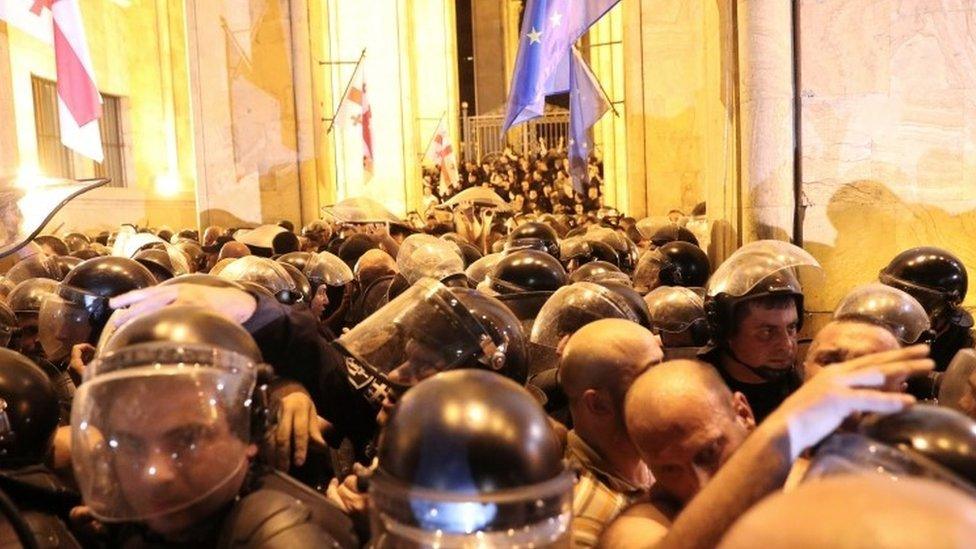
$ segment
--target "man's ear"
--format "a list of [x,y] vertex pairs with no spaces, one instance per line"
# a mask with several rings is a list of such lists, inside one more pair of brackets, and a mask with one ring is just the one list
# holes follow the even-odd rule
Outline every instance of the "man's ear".
[[755,429],[756,425],[755,418],[747,399],[743,393],[739,392],[734,392],[732,396],[732,406],[736,421],[740,423],[746,430],[750,432]]
[[609,415],[614,411],[609,400],[606,395],[594,389],[586,389],[579,398],[588,412],[595,415]]

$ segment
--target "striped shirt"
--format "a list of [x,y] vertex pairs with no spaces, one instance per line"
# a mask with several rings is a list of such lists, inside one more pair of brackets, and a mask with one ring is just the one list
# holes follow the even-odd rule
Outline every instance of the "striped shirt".
[[566,460],[576,470],[577,478],[573,494],[572,547],[595,547],[603,530],[625,509],[637,500],[645,497],[652,482],[650,471],[646,472],[646,481],[643,486],[636,485],[622,478],[613,472],[611,466],[592,448],[583,441],[574,431],[570,431],[567,438]]

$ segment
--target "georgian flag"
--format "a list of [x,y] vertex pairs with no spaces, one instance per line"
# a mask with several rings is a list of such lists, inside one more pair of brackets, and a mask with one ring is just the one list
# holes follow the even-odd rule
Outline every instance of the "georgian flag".
[[[67,147],[99,163],[104,161],[99,123],[102,113],[101,98],[95,83],[93,70],[82,20],[78,0],[0,0],[0,19],[49,43],[53,42],[56,63],[60,129],[62,143]],[[45,25],[51,25],[51,40],[46,40]]]
[[450,137],[447,130],[445,122],[442,118],[436,129],[430,146],[425,155],[425,159],[437,165],[439,169],[440,175],[439,189],[442,195],[446,193],[449,187],[457,184],[459,177],[456,158],[451,141]]
[[362,136],[362,155],[364,182],[369,181],[373,174],[373,160],[371,122],[371,108],[368,100],[367,89],[364,73],[364,63],[360,63],[349,82],[348,89],[337,110],[336,123],[345,128],[359,128]]

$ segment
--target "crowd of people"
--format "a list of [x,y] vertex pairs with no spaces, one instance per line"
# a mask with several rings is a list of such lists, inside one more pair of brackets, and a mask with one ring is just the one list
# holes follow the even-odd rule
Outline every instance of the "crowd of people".
[[487,187],[501,196],[518,213],[539,215],[544,213],[578,215],[597,211],[604,207],[603,190],[603,163],[598,156],[592,154],[588,162],[588,177],[582,194],[574,189],[570,169],[568,154],[561,137],[556,146],[547,149],[543,140],[528,156],[516,154],[510,147],[500,153],[486,156],[478,163],[471,161],[463,162],[458,168],[458,179],[453,185],[442,177],[438,167],[430,166],[425,167],[423,173],[424,207],[442,204],[463,190],[474,187]]
[[764,240],[746,244],[721,262],[708,256],[680,212],[653,226],[619,215],[597,215],[589,202],[575,202],[587,215],[548,214],[537,197],[563,192],[565,173],[556,160],[504,157],[511,169],[466,166],[465,180],[526,196],[528,215],[505,216],[487,203],[464,203],[446,217],[410,224],[368,199],[350,199],[328,209],[324,218],[297,229],[288,221],[246,229],[209,226],[201,230],[124,226],[115,231],[36,236],[0,265],[0,545],[36,547],[808,547],[967,547],[976,539],[976,366],[972,318],[962,306],[968,288],[967,269],[951,251],[933,247],[907,249],[852,288],[829,319],[809,319],[803,303],[820,265],[808,252],[787,242]]

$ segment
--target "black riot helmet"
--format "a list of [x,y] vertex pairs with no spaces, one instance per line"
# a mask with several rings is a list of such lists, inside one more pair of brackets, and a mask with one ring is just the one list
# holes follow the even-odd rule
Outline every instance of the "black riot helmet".
[[735,310],[748,301],[777,296],[789,296],[795,300],[798,319],[798,328],[802,327],[804,294],[796,272],[803,268],[819,270],[819,262],[803,249],[786,242],[771,240],[760,240],[748,244],[739,249],[721,264],[709,280],[706,288],[704,305],[711,335],[716,345],[725,346],[727,337],[734,331]]
[[660,335],[667,358],[669,349],[684,348],[690,351],[707,344],[709,337],[703,299],[699,294],[688,288],[682,287],[660,286],[643,297],[648,309],[652,331]]
[[75,232],[67,235],[63,239],[70,252],[74,253],[89,247],[91,243],[90,239],[82,233]]
[[[205,516],[226,505],[238,491],[237,485],[223,492],[229,501],[213,501],[210,497],[231,482],[242,482],[250,465],[248,446],[264,439],[269,415],[266,396],[267,368],[260,361],[256,344],[238,323],[199,306],[171,306],[142,315],[121,326],[108,340],[100,353],[86,368],[84,378],[75,395],[72,410],[72,466],[83,498],[97,519],[116,522],[144,522],[190,511]],[[160,459],[166,460],[167,480],[184,486],[167,498],[132,497],[153,487]],[[206,462],[207,475],[193,474],[193,466]],[[146,435],[147,429],[157,429],[166,436]]]
[[583,265],[573,272],[569,277],[569,283],[584,282],[597,282],[605,280],[615,280],[623,282],[629,282],[629,277],[624,273],[615,265],[611,263],[603,261],[593,261]]
[[169,229],[161,229],[156,232],[156,236],[157,236],[166,242],[170,242],[173,239],[174,235],[173,231]]
[[894,479],[907,476],[924,477],[947,483],[976,497],[976,422],[955,410],[929,405],[919,404],[897,413],[883,416],[871,415],[862,420],[855,432],[838,432],[821,444],[813,458],[804,480],[841,474],[860,473],[879,473]]
[[49,279],[39,278],[25,281],[20,283],[13,289],[8,297],[7,303],[16,315],[32,315],[36,318],[44,301],[51,296],[56,294],[59,286],[57,282]]
[[660,247],[668,243],[677,241],[689,243],[695,246],[699,246],[699,241],[692,232],[688,229],[679,225],[673,224],[667,224],[656,231],[652,234],[650,240],[652,245],[656,247]]
[[300,271],[304,272],[311,257],[314,255],[313,252],[301,251],[297,251],[284,254],[275,259],[280,263],[284,263],[289,264],[296,268]]
[[307,304],[311,301],[312,293],[311,284],[305,275],[296,267],[288,263],[281,263],[281,265],[288,273],[291,277],[301,297],[300,301]]
[[703,288],[709,278],[711,271],[709,260],[706,254],[698,247],[690,243],[679,241],[673,241],[665,244],[655,249],[647,251],[641,256],[634,274],[634,287],[643,295],[660,286],[677,286],[695,288]]
[[651,323],[650,314],[647,305],[642,296],[627,283],[614,280],[601,280],[596,283],[616,293],[631,309],[641,325],[649,330],[651,329]]
[[0,302],[0,347],[6,347],[10,345],[19,327],[18,319],[13,310],[5,302]]
[[9,469],[41,464],[50,452],[54,435],[59,423],[60,412],[57,397],[50,380],[43,370],[23,355],[12,350],[0,348],[0,404],[0,468]]
[[193,284],[221,288],[225,288],[244,289],[241,285],[233,281],[221,278],[215,275],[203,273],[195,273],[172,278],[159,284],[161,286],[170,286],[180,284]]
[[61,274],[61,279],[75,267],[85,261],[77,257],[67,256],[55,256],[54,260],[59,266]]
[[112,311],[109,307],[109,299],[135,290],[151,287],[157,283],[152,273],[137,261],[123,257],[109,256],[88,260],[74,268],[59,285],[57,295],[45,300],[41,308],[39,322],[39,335],[46,354],[50,360],[57,361],[67,356],[73,345],[80,343],[96,344]]
[[605,227],[594,227],[587,231],[582,237],[591,242],[597,242],[608,245],[615,253],[617,258],[616,265],[623,271],[627,273],[632,273],[637,266],[638,256],[638,250],[635,244],[627,237],[612,229]]
[[255,256],[245,256],[232,261],[219,271],[218,276],[222,278],[240,283],[251,282],[265,289],[281,303],[290,305],[300,301],[302,296],[294,281],[282,265],[268,258]]
[[194,240],[181,240],[174,244],[175,248],[182,252],[187,258],[190,269],[190,272],[200,272],[205,271],[208,259],[206,254],[201,245]]
[[240,354],[250,359],[256,364],[262,362],[261,352],[250,334],[240,325],[215,312],[199,306],[183,305],[166,306],[151,313],[137,317],[126,323],[112,334],[99,351],[99,356],[134,345],[157,342],[166,342],[178,345],[192,345],[213,346]]
[[931,341],[933,335],[930,329],[930,320],[923,306],[908,293],[891,286],[878,283],[873,283],[856,287],[843,298],[835,309],[833,317],[836,320],[858,321],[882,326],[888,330],[904,345]]
[[553,228],[543,223],[537,222],[529,222],[518,226],[508,235],[508,242],[510,243],[521,240],[530,239],[537,239],[542,241],[546,248],[547,253],[558,259],[559,257],[559,240],[558,235]]
[[375,547],[460,547],[475,539],[488,547],[545,547],[569,545],[573,477],[562,461],[562,447],[549,426],[545,412],[526,389],[491,372],[464,370],[439,374],[414,387],[399,401],[379,441],[377,469],[369,483]]
[[562,264],[550,254],[533,250],[523,250],[505,254],[494,266],[491,272],[486,279],[491,290],[499,294],[508,294],[530,292],[553,292],[567,283],[567,276]]
[[51,235],[40,235],[34,238],[34,242],[43,248],[42,249],[46,248],[45,253],[52,255],[62,256],[67,255],[71,252],[65,242],[57,236]]
[[880,282],[907,292],[920,302],[933,320],[947,313],[951,313],[966,298],[968,286],[968,274],[964,265],[958,257],[944,249],[933,247],[920,247],[907,250],[897,255],[879,274]]
[[479,368],[516,375],[524,369],[524,343],[518,321],[505,306],[493,298],[466,289],[450,288],[433,279],[424,277],[337,339],[338,346],[355,362],[356,366],[396,387],[404,389],[438,372],[460,368]]
[[147,248],[134,253],[133,258],[148,269],[154,276],[158,282],[168,280],[176,274],[173,264],[169,255],[166,250],[155,248]]
[[54,256],[38,253],[19,261],[9,269],[5,276],[9,280],[16,284],[32,278],[46,278],[54,280],[61,280],[63,277],[61,268]]

